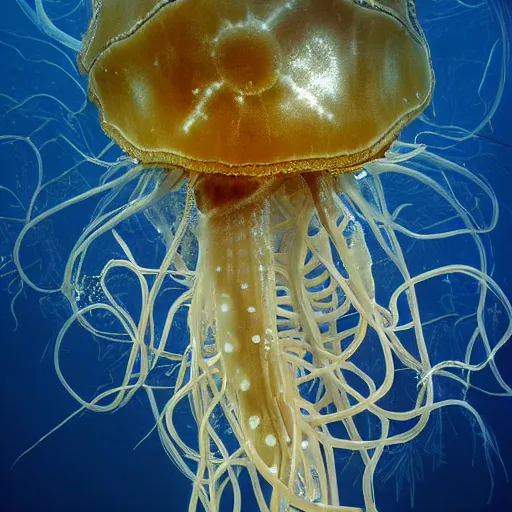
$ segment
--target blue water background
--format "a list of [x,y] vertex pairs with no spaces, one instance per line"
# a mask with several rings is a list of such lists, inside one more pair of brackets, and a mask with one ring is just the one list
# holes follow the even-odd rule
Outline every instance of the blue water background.
[[[143,395],[115,414],[102,415],[89,413],[76,418],[50,437],[24,458],[11,471],[10,466],[19,454],[76,409],[76,404],[61,386],[54,372],[51,349],[60,325],[57,314],[42,313],[39,294],[28,290],[18,299],[15,310],[19,324],[17,331],[10,309],[12,296],[3,286],[0,301],[0,511],[187,511],[191,483],[179,473],[165,454],[157,436],[153,435],[134,451],[135,446],[154,425]],[[512,484],[508,484],[503,469],[496,463],[495,486],[489,505],[490,478],[478,442],[463,416],[453,413],[451,424],[444,429],[444,463],[434,473],[426,466],[423,480],[416,483],[415,510],[419,512],[485,512],[506,512],[512,509]],[[508,296],[512,297],[512,147],[512,83],[509,79],[502,103],[493,120],[492,127],[487,126],[475,143],[481,157],[471,159],[495,189],[501,208],[501,221],[492,236],[495,260],[494,276]],[[470,392],[469,399],[495,434],[506,469],[512,474],[512,398],[493,398]],[[465,37],[465,27],[449,21],[452,1],[441,2],[428,1],[420,10],[420,17],[431,19],[446,7],[446,18],[439,21],[439,34],[433,29],[429,35],[434,61],[441,58],[448,45],[468,45],[464,58],[473,59],[480,49]],[[453,90],[452,77],[437,74],[438,109],[447,109],[447,118],[453,115],[458,121],[471,120],[474,114],[463,97],[464,89]],[[20,11],[14,0],[3,0],[0,29],[45,39]],[[30,80],[30,68],[20,57],[14,67],[18,71],[0,79],[0,92],[10,94],[25,87]],[[400,512],[411,509],[407,489],[396,502],[394,485],[391,481],[389,489],[380,489],[378,502],[382,512]],[[499,366],[512,383],[512,347],[506,347],[500,354]],[[87,362],[95,355],[92,346],[83,353],[84,364],[77,378],[85,382],[89,377]],[[0,184],[7,180],[13,162],[0,160]],[[62,101],[73,101],[71,91],[61,90]],[[13,56],[13,52],[0,45],[0,54]],[[493,161],[492,172],[485,172],[485,161]],[[69,27],[76,34],[85,28],[85,18],[82,27]],[[489,55],[481,53],[479,59],[484,65]],[[20,124],[32,122],[20,116]],[[467,111],[460,111],[459,105],[464,105]],[[474,440],[477,454],[473,457]]]

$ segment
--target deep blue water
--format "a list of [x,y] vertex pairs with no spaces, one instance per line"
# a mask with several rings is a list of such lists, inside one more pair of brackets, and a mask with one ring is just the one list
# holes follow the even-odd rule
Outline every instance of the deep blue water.
[[[48,299],[26,287],[14,304],[17,323],[11,312],[11,301],[18,288],[14,273],[0,278],[0,340],[2,368],[0,374],[0,511],[67,511],[135,510],[142,511],[187,510],[191,483],[174,468],[154,434],[136,449],[132,450],[154,425],[144,395],[114,414],[82,414],[56,432],[10,469],[17,456],[76,409],[76,403],[61,386],[53,370],[52,345],[67,312],[58,298]],[[482,7],[488,0],[467,2],[465,7],[450,0],[426,0],[417,7],[430,44],[437,78],[434,106],[426,113],[439,124],[455,124],[472,130],[491,107],[500,83],[500,35],[497,21]],[[78,109],[83,98],[69,77],[42,60],[56,63],[72,72],[63,55],[41,41],[49,41],[21,12],[15,0],[3,0],[0,22],[0,60],[3,72],[0,84],[0,135],[31,136],[38,145],[62,132],[71,140],[85,140],[97,150],[107,142],[97,127],[95,108],[87,106],[85,132],[78,132],[72,118],[53,102],[41,97],[13,110],[16,101],[43,90],[58,97],[64,103]],[[433,472],[427,462],[422,479],[416,482],[415,511],[506,512],[512,508],[512,489],[499,462],[495,460],[494,490],[489,502],[490,478],[481,447],[465,416],[451,411],[444,427],[442,464]],[[507,76],[502,100],[492,119],[476,136],[446,153],[485,177],[496,192],[501,209],[500,223],[487,241],[493,248],[493,275],[508,297],[512,297],[512,199],[512,77]],[[467,396],[495,435],[505,467],[512,474],[512,398],[493,398],[472,392]],[[0,150],[0,185],[15,188],[26,204],[36,179],[34,154],[23,144],[15,151],[3,141]],[[87,216],[94,205],[83,205],[69,217],[57,219],[53,231],[49,233],[46,254],[61,255],[73,241],[66,233],[80,233],[80,216]],[[91,344],[85,344],[71,367],[79,386],[105,378],[104,368],[95,365],[96,352]],[[394,480],[378,488],[378,503],[382,512],[411,510],[407,488],[396,499]],[[77,11],[60,20],[59,26],[76,37],[85,31],[87,7],[80,5]],[[45,165],[63,170],[72,161],[68,144],[57,144],[46,153]],[[0,266],[8,261],[17,225],[5,221],[0,228]],[[512,344],[501,351],[497,360],[504,377],[512,384]],[[46,2],[51,12],[70,12],[74,2]],[[449,145],[440,136],[426,136],[420,140],[433,145]],[[403,135],[410,138],[426,127],[418,120]],[[0,195],[1,216],[9,211],[7,195]],[[508,0],[496,0],[491,4],[511,7]],[[425,449],[417,454],[431,461]],[[74,76],[84,88],[85,79]],[[69,185],[78,186],[71,177]],[[73,60],[73,52],[64,49]],[[6,273],[13,267],[1,267]],[[487,66],[486,80],[481,80]],[[454,256],[459,248],[453,244]],[[83,341],[78,335],[74,343]]]

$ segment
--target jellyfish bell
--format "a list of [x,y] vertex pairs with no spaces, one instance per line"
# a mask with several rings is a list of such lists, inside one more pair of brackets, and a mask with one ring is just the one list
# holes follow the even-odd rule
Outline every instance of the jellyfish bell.
[[[199,253],[188,323],[195,360],[204,355],[208,328],[214,331],[216,359],[212,367],[199,362],[198,373],[211,374],[214,366],[221,378],[221,390],[208,381],[198,385],[206,395],[193,394],[196,419],[203,429],[198,443],[202,461],[195,480],[201,482],[210,460],[207,438],[208,411],[227,397],[233,412],[226,415],[246,456],[273,488],[270,509],[277,510],[285,504],[305,510],[360,510],[340,505],[331,447],[316,434],[328,428],[312,427],[311,418],[319,414],[312,403],[306,413],[300,408],[295,365],[283,355],[310,353],[315,367],[332,366],[337,369],[320,377],[331,402],[335,405],[352,442],[362,441],[351,415],[347,392],[340,388],[342,359],[341,338],[326,352],[302,268],[308,247],[307,228],[316,214],[325,234],[317,243],[317,266],[324,265],[362,318],[358,328],[362,340],[368,324],[381,331],[382,318],[375,304],[370,258],[360,227],[349,245],[341,235],[336,224],[343,213],[335,199],[339,184],[335,176],[354,171],[383,156],[403,128],[423,111],[431,99],[434,83],[428,46],[416,19],[412,1],[403,0],[376,2],[292,0],[288,1],[184,0],[174,2],[97,0],[79,59],[79,68],[89,76],[89,95],[99,108],[102,128],[130,155],[146,166],[158,166],[187,176],[200,214]],[[281,333],[276,290],[276,281],[286,288],[295,322],[301,332],[296,340]],[[294,240],[280,247],[275,234],[284,220]],[[331,242],[350,276],[346,280],[332,266]],[[367,511],[374,508],[371,486],[366,481],[365,500]],[[191,502],[204,497],[198,483]],[[360,450],[366,465],[371,464],[366,450]],[[257,499],[261,504],[262,494],[253,479]]]
[[97,2],[94,14],[79,61],[81,69],[89,75],[89,94],[99,108],[103,128],[130,154],[142,162],[202,173],[257,177],[324,170],[343,172],[361,167],[364,163],[382,155],[403,128],[426,107],[432,94],[433,79],[428,48],[414,15],[411,2],[400,1],[376,6],[341,0],[326,5],[315,1],[259,2],[189,0],[177,2],[123,2],[123,9],[114,1]]

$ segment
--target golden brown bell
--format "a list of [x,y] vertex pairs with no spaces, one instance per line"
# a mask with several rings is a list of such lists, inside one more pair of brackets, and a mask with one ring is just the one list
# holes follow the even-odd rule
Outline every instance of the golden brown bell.
[[149,0],[95,0],[95,11],[80,60],[81,69],[90,75],[90,95],[100,109],[103,127],[127,152],[144,163],[208,173],[260,176],[282,173],[327,170],[339,172],[354,169],[382,154],[406,124],[423,110],[430,100],[433,84],[428,49],[416,22],[410,2],[403,0],[372,2],[301,0],[183,0],[172,2]]

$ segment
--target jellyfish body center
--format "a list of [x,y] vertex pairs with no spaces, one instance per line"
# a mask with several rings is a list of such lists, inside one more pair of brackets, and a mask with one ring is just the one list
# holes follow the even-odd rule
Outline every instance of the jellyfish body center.
[[259,94],[271,88],[278,79],[281,60],[279,46],[270,33],[253,26],[231,28],[219,36],[214,52],[218,71],[224,82],[243,95],[252,95]]
[[285,479],[290,463],[286,439],[293,436],[293,410],[291,399],[286,393],[291,386],[280,359],[273,272],[271,212],[265,186],[255,179],[201,176],[194,187],[197,206],[201,214],[201,241],[198,268],[200,283],[194,296],[192,309],[199,303],[198,310],[209,304],[214,320],[216,344],[221,358],[226,389],[237,410],[238,419],[251,459],[270,479],[273,474]]

